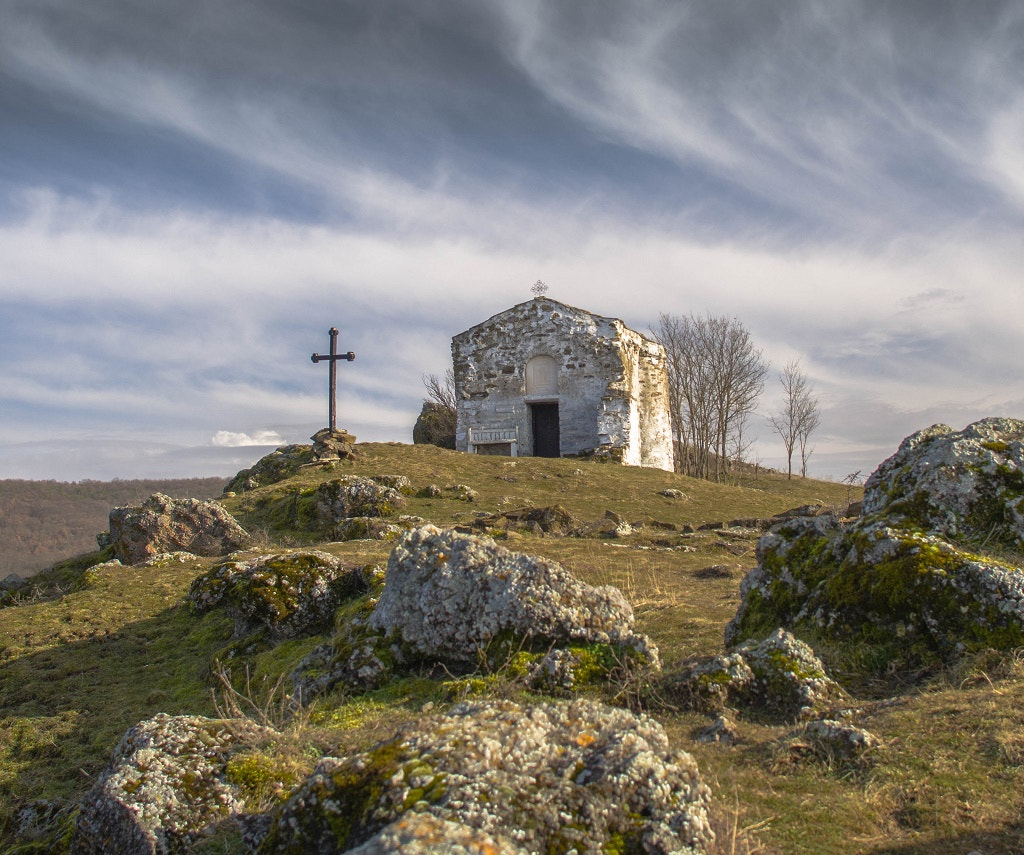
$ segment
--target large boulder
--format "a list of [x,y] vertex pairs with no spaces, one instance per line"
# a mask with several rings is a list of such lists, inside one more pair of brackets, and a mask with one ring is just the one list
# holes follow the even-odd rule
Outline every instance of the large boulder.
[[192,581],[188,598],[197,614],[222,605],[235,621],[235,635],[240,637],[261,629],[277,640],[318,632],[330,626],[335,610],[344,601],[365,592],[369,586],[361,566],[344,566],[338,558],[319,550],[301,550],[293,552],[263,555],[248,559],[225,561]]
[[215,824],[245,810],[241,793],[226,777],[228,762],[234,754],[257,741],[271,738],[274,732],[245,719],[214,720],[198,716],[171,716],[160,714],[129,729],[113,753],[111,763],[82,801],[71,847],[71,855],[158,855],[185,850]]
[[456,449],[456,414],[454,409],[436,402],[424,401],[421,411],[413,427],[413,444],[429,444],[448,449]]
[[1024,572],[1017,564],[976,553],[991,545],[1020,550],[1024,531],[1021,520],[1024,489],[1023,422],[1006,419],[986,419],[958,433],[939,425],[911,436],[868,480],[863,516],[847,525],[829,514],[791,519],[775,526],[757,542],[757,565],[741,583],[741,606],[726,630],[727,645],[759,637],[779,626],[860,651],[860,660],[881,668],[894,660],[911,667],[955,658],[966,651],[987,648],[1005,649],[1024,645]]
[[884,517],[890,525],[908,526],[936,533],[948,540],[999,545],[1024,550],[1024,421],[1005,418],[986,418],[958,432],[946,425],[939,424],[918,432],[903,441],[894,455],[881,464],[866,482],[862,512],[864,516]]
[[327,532],[333,532],[343,521],[354,518],[379,518],[391,516],[408,503],[402,489],[412,492],[408,479],[403,476],[380,476],[373,478],[357,476],[346,476],[323,483],[317,488],[315,502],[316,527]]
[[[438,662],[462,672],[484,663],[492,670],[510,665],[546,685],[553,682],[567,689],[592,680],[598,669],[608,673],[619,661],[654,671],[661,667],[657,649],[648,638],[635,632],[633,610],[618,589],[609,586],[595,587],[583,583],[554,561],[507,550],[488,537],[468,535],[427,525],[408,531],[391,552],[383,590],[368,616],[350,621],[334,641],[312,652],[294,674],[296,689],[307,697],[340,681],[363,688],[379,684],[398,668]],[[570,649],[571,656],[553,654],[561,648]]]
[[[461,703],[444,715],[429,716],[403,727],[395,737],[353,757],[321,759],[313,774],[277,813],[259,853],[347,851],[370,840],[380,841],[380,832],[401,818],[405,824],[439,833],[438,822],[411,818],[420,813],[451,824],[442,833],[477,841],[465,849],[471,852],[512,852],[510,840],[527,852],[574,852],[703,853],[715,839],[708,822],[710,792],[690,755],[672,749],[661,725],[648,717],[582,698],[571,703],[549,703],[523,707],[509,701]],[[365,852],[398,851],[373,844]],[[493,848],[482,845],[487,836],[494,841]],[[460,851],[435,848],[411,851]]]
[[140,506],[126,506],[113,509],[109,515],[110,542],[113,547],[116,558],[124,564],[139,564],[159,554],[175,551],[182,551],[201,556],[220,556],[239,549],[249,543],[249,535],[219,503],[191,498],[173,499],[163,494],[154,493]]
[[411,646],[422,656],[454,661],[476,662],[478,652],[503,634],[563,643],[572,640],[603,642],[626,642],[634,638],[632,609],[619,590],[610,586],[594,587],[583,583],[554,561],[504,549],[490,538],[468,535],[427,525],[409,532],[395,547],[389,559],[385,588],[369,621],[370,627]]

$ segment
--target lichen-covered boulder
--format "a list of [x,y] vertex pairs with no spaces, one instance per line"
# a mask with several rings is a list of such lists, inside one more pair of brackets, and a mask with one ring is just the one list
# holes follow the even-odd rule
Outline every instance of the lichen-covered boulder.
[[296,444],[281,447],[262,458],[250,468],[240,470],[225,488],[225,492],[244,492],[285,480],[295,475],[300,468],[313,462],[313,447],[307,444]]
[[322,483],[316,490],[316,519],[318,528],[330,532],[340,523],[347,519],[361,517],[378,518],[390,516],[406,505],[406,499],[401,490],[408,487],[407,478],[402,481],[384,476],[376,478],[367,478],[359,476],[347,476]]
[[335,611],[342,602],[365,592],[368,587],[367,577],[361,566],[347,566],[334,556],[319,550],[300,550],[292,552],[264,555],[242,560],[230,560],[217,565],[192,581],[189,593],[190,604],[198,614],[222,605],[235,621],[235,636],[241,637],[260,629],[266,630],[271,637],[280,639],[315,633],[330,625]]
[[428,525],[412,530],[396,545],[389,559],[385,588],[369,620],[369,626],[414,648],[420,655],[453,661],[476,662],[478,652],[503,634],[559,642],[574,640],[627,643],[635,639],[632,609],[619,590],[610,586],[596,587],[585,584],[551,560],[506,550],[490,538],[466,535]]
[[[632,609],[617,588],[588,586],[553,561],[507,550],[487,537],[474,536],[426,525],[407,532],[390,553],[384,589],[368,614],[351,619],[333,641],[313,651],[292,673],[296,690],[307,698],[340,682],[365,689],[379,684],[395,671],[438,662],[462,672],[485,663],[490,670],[514,667],[527,684],[567,689],[592,681],[597,670],[606,675],[623,663],[639,672],[660,670],[659,652],[648,637],[635,633]],[[571,647],[564,656],[553,651]]]
[[893,528],[877,520],[826,530],[798,519],[772,531],[758,545],[759,564],[741,583],[741,605],[726,629],[726,643],[731,645],[764,632],[770,626],[782,625],[798,631],[803,628],[818,638],[889,649],[892,656],[920,664],[935,660],[948,661],[967,651],[987,648],[1006,649],[1024,645],[1024,573],[1020,568],[962,551],[939,537],[903,528]]
[[463,824],[438,818],[428,813],[406,812],[367,841],[353,849],[348,850],[349,855],[528,855],[527,850],[522,849],[506,837],[490,834]]
[[239,549],[249,543],[249,536],[233,517],[217,502],[194,499],[173,499],[163,494],[154,493],[140,506],[126,506],[113,509],[109,515],[110,541],[117,559],[126,564],[138,564],[159,554],[175,551],[183,551],[202,556],[220,556]]
[[1022,549],[1021,501],[1024,494],[1021,441],[1024,423],[1007,419],[987,419],[957,433],[942,425],[912,435],[869,479],[862,516],[847,524],[828,514],[790,519],[775,526],[757,542],[757,565],[741,584],[741,606],[726,630],[727,646],[758,637],[780,625],[850,649],[874,650],[860,661],[874,660],[881,667],[894,660],[911,667],[952,660],[967,651],[985,648],[1005,649],[1024,645],[1024,571],[1016,563],[974,553],[990,545]]
[[[507,700],[459,704],[446,715],[430,716],[402,728],[394,738],[354,757],[321,759],[314,773],[277,813],[259,853],[342,852],[365,843],[401,817],[424,813],[500,840],[509,840],[526,852],[575,852],[702,853],[714,840],[708,819],[710,792],[690,755],[671,749],[662,726],[650,718],[583,698],[573,702],[520,706]],[[508,851],[471,848],[467,851]]]
[[946,425],[938,424],[914,434],[903,441],[895,454],[880,465],[864,485],[863,516],[885,517],[889,525],[904,525],[941,534],[946,540],[983,542],[1024,549],[1024,421],[1005,418],[986,418],[958,432]]
[[456,446],[456,414],[454,408],[432,401],[424,401],[421,410],[414,425],[412,435],[414,444],[431,444],[442,448],[454,450]]
[[783,629],[778,629],[760,641],[749,641],[730,653],[710,658],[676,677],[666,680],[666,688],[695,707],[705,711],[716,712],[727,706],[748,709],[781,716],[786,719],[807,718],[844,696],[841,687],[827,675],[824,665],[809,646]]
[[252,743],[273,737],[273,732],[246,719],[215,720],[197,716],[171,716],[160,714],[129,729],[113,753],[111,763],[82,801],[71,847],[72,855],[156,855],[184,850],[214,824],[245,809],[239,790],[226,779],[226,767],[233,754]]

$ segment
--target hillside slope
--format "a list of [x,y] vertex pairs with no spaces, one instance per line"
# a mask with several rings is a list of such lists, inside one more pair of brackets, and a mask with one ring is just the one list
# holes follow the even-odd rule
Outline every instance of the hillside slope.
[[[253,796],[271,804],[310,769],[313,756],[329,750],[341,757],[383,738],[427,708],[445,709],[458,699],[449,674],[411,675],[364,694],[336,691],[295,717],[289,713],[283,676],[324,637],[316,636],[242,649],[232,639],[232,621],[219,609],[197,617],[185,602],[190,582],[216,560],[179,557],[144,566],[83,569],[94,557],[60,567],[64,595],[9,607],[0,613],[0,841],[14,842],[19,810],[49,799],[47,810],[67,817],[106,763],[111,750],[128,727],[159,712],[213,715],[237,711],[286,727],[272,752],[252,755],[264,782]],[[674,742],[694,756],[713,793],[713,818],[720,852],[914,852],[1021,851],[1019,792],[1024,784],[1023,709],[1024,667],[1017,656],[991,653],[933,675],[894,675],[882,686],[853,686],[858,723],[868,726],[883,744],[871,765],[854,767],[810,758],[792,723],[739,717],[734,744],[696,742],[711,719],[641,692],[621,696],[662,721]],[[650,523],[629,537],[581,538],[510,532],[504,546],[556,560],[586,583],[617,585],[633,605],[639,630],[654,638],[667,671],[693,657],[721,653],[724,626],[736,612],[740,579],[754,563],[755,530],[737,527],[686,532],[686,527],[769,516],[812,501],[842,509],[860,492],[835,484],[771,476],[727,486],[700,482],[667,473],[582,461],[474,457],[423,446],[364,444],[357,459],[330,472],[306,469],[289,479],[225,498],[224,503],[267,549],[312,544],[350,564],[386,562],[391,543],[365,540],[323,543],[299,525],[297,492],[340,474],[405,475],[413,483],[404,512],[444,526],[469,524],[480,515],[527,506],[560,505],[579,522],[609,518]],[[238,832],[226,828],[197,851],[244,852]],[[525,689],[500,671],[486,685],[504,697],[522,697]],[[230,676],[210,663],[233,662]]]

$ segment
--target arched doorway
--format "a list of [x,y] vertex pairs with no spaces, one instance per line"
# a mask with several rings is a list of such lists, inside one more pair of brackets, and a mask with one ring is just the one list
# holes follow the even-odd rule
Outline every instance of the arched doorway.
[[558,389],[558,364],[554,358],[547,355],[536,355],[527,362],[525,374],[525,390],[531,417],[531,425],[533,444],[533,455],[541,457],[560,457],[560,439]]

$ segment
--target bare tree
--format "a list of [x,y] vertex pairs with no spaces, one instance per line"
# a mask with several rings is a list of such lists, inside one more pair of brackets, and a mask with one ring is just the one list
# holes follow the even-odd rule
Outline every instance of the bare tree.
[[742,446],[742,431],[747,418],[754,410],[768,371],[768,363],[763,359],[762,351],[754,346],[748,330],[735,318],[706,318],[709,341],[709,351],[712,355],[714,383],[715,417],[717,427],[716,468],[716,478],[722,475],[730,459],[728,448],[730,440],[739,437]]
[[813,450],[808,448],[809,438],[820,423],[820,411],[817,398],[813,394],[813,386],[800,366],[799,360],[792,360],[785,365],[780,377],[784,398],[782,408],[769,416],[769,421],[782,440],[787,453],[787,467],[788,477],[792,478],[792,463],[794,452],[799,448],[801,463],[801,475],[806,478],[807,470],[807,462]]
[[417,444],[431,444],[446,448],[454,449],[457,417],[456,410],[456,393],[453,370],[448,368],[442,378],[435,374],[423,375],[422,380],[428,396],[424,401],[420,414],[413,429],[413,441]]
[[673,430],[678,446],[677,461],[682,472],[695,477],[720,478],[725,470],[731,442],[739,449],[744,448],[742,435],[747,417],[754,409],[768,369],[759,349],[755,348],[745,327],[736,318],[684,316],[662,313],[652,335],[666,350],[669,379],[669,401]]
[[449,368],[445,372],[442,378],[435,374],[424,375],[422,379],[428,394],[428,400],[444,407],[454,412],[456,408],[456,394],[453,369]]

